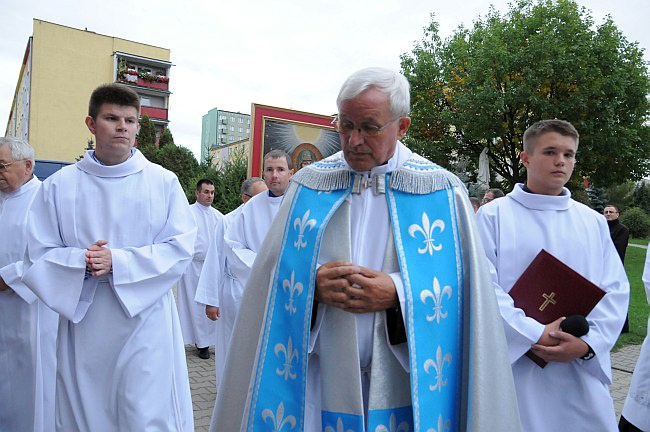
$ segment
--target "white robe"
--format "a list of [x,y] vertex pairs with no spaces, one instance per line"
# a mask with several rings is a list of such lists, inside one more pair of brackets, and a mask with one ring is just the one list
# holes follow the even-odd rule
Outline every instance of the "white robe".
[[[650,430],[650,316],[648,322],[648,333],[641,348],[640,354],[635,367],[629,391],[624,406],[622,413],[626,420],[641,430]],[[646,296],[650,305],[650,253],[646,252],[646,257],[645,266],[642,278],[645,286]]]
[[232,221],[226,230],[225,239],[227,245],[226,252],[226,258],[231,274],[238,280],[241,285],[245,286],[251,271],[253,263],[282,201],[282,196],[276,197],[270,196],[268,192],[255,195],[243,206],[241,212]]
[[[193,431],[193,414],[185,355],[175,302],[171,290],[191,261],[196,233],[196,226],[184,194],[175,175],[157,165],[151,163],[138,151],[124,163],[114,166],[104,166],[94,161],[90,150],[81,161],[59,171],[45,181],[35,198],[28,217],[28,243],[23,280],[42,300],[61,315],[57,349],[56,427],[61,431]],[[107,240],[112,255],[113,273],[98,278],[85,275],[85,249],[98,240]]]
[[[629,284],[623,267],[611,240],[606,222],[602,215],[570,198],[570,193],[566,188],[562,196],[551,196],[526,193],[518,183],[511,193],[480,208],[477,216],[504,324],[519,404],[523,429],[529,432],[563,430],[575,432],[586,431],[617,431],[615,411],[608,387],[611,383],[611,369],[610,352],[620,333],[626,313],[629,299]],[[603,289],[607,293],[587,317],[590,327],[589,333],[581,338],[596,352],[596,357],[586,361],[579,359],[566,363],[552,362],[542,369],[524,355],[543,333],[544,325],[524,315],[522,310],[515,308],[512,299],[507,293],[528,265],[542,248]]]
[[199,280],[209,246],[213,243],[216,225],[223,216],[219,211],[210,206],[204,206],[197,202],[189,206],[197,225],[197,237],[194,245],[195,249],[192,261],[178,283],[177,295],[179,316],[183,337],[185,344],[195,344],[200,348],[216,345],[216,330],[215,323],[206,317],[204,305],[196,302],[195,297]]
[[204,265],[199,278],[194,300],[200,304],[205,316],[205,305],[220,307],[220,317],[215,323],[215,365],[216,387],[218,389],[223,370],[223,365],[227,351],[232,329],[231,321],[233,321],[228,293],[224,292],[225,268],[225,236],[226,218],[222,217],[215,226],[212,241],[208,247]]
[[35,176],[14,192],[0,194],[0,276],[10,288],[0,293],[0,402],[0,431],[21,431],[48,432],[54,430],[54,396],[56,377],[56,336],[58,321],[57,314],[40,301],[21,281],[26,243],[26,221],[29,208],[41,182]]

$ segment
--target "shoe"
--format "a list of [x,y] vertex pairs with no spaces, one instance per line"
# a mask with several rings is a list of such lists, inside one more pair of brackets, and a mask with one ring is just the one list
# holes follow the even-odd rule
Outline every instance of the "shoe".
[[202,359],[210,359],[209,347],[206,347],[202,348],[198,348],[198,357]]

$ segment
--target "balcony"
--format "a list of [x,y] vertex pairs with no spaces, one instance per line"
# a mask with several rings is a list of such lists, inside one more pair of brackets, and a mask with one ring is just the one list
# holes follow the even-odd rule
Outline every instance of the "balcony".
[[138,73],[137,71],[129,69],[118,73],[117,80],[119,82],[158,90],[167,91],[169,90],[169,78],[166,76],[156,76],[149,74]]
[[141,106],[141,115],[147,115],[153,120],[159,120],[168,121],[168,110],[164,108],[160,108],[147,106]]

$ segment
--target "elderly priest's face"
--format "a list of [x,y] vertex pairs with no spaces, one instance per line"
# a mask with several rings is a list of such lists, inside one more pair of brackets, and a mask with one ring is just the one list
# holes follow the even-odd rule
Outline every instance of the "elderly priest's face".
[[7,193],[12,192],[18,189],[32,177],[32,160],[14,160],[8,145],[0,145],[0,192]]
[[342,102],[339,111],[337,125],[345,158],[352,169],[358,172],[368,171],[374,167],[385,164],[394,154],[397,141],[404,136],[410,124],[410,118],[396,116],[391,112],[388,95],[372,87],[353,98]]

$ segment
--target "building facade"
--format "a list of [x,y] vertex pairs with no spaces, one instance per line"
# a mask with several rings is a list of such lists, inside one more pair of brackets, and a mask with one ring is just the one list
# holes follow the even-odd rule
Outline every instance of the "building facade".
[[141,114],[147,114],[155,124],[159,135],[169,122],[169,109],[170,50],[114,37],[34,19],[33,24],[33,35],[29,37],[13,100],[5,135],[26,138],[34,148],[37,159],[43,159],[73,162],[82,154],[92,136],[85,125],[84,119],[87,115],[89,97],[94,88],[104,83],[119,82],[132,88],[139,94],[142,107]]
[[[208,156],[210,157],[212,166],[220,166],[222,160],[220,155],[225,155],[229,152],[222,152],[220,148],[227,147],[238,142],[249,139],[250,133],[250,114],[244,114],[237,112],[226,111],[214,108],[202,117],[201,158],[201,162],[205,161]],[[219,157],[219,161],[215,160]]]

